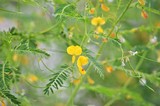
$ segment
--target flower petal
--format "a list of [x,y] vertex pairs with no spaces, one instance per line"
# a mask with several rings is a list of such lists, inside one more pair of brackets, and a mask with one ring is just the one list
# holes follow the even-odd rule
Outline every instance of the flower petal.
[[105,20],[103,18],[99,17],[97,18],[98,20],[98,25],[104,25],[105,24]]
[[82,75],[86,74],[86,72],[82,67],[78,67],[79,70]]
[[101,26],[98,26],[96,30],[96,33],[99,34],[103,33],[104,31]]
[[80,55],[82,52],[82,48],[79,46],[75,46],[75,53],[73,54],[78,55]]
[[71,45],[73,46],[69,46],[67,49],[67,53],[70,55],[74,55],[75,50],[75,46]]
[[72,63],[74,63],[76,58],[73,54],[72,59]]
[[88,57],[83,56],[79,56],[78,61],[77,59],[77,64],[78,66],[82,66],[88,64]]
[[98,19],[97,18],[93,18],[91,21],[91,24],[95,26],[99,25],[98,24]]

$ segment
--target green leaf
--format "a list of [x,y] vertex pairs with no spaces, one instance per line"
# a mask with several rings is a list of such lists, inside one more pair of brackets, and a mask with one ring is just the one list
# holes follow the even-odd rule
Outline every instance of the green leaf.
[[125,99],[123,97],[127,96],[125,95],[130,95],[133,101],[134,100],[137,104],[139,106],[154,106],[150,103],[149,103],[142,98],[141,95],[135,92],[127,90],[128,89],[125,89],[121,88],[123,89],[118,88],[120,89],[116,88],[108,88],[100,85],[94,86],[86,85],[85,87],[90,90],[104,95],[112,99],[112,98],[116,98],[116,97],[121,100],[121,99]]
[[1,92],[0,90],[0,96],[1,96],[5,98],[11,102],[12,104],[16,104],[16,105],[20,106],[20,104],[21,104],[15,96],[11,94],[10,93],[7,89],[7,92],[6,90],[2,90]]
[[112,89],[104,87],[99,85],[95,86],[86,85],[85,87],[90,90],[96,92],[103,94],[106,96],[111,98],[117,94],[120,90],[115,88],[112,88]]
[[51,55],[46,52],[42,50],[38,49],[29,49],[29,51],[36,53],[46,55],[44,56],[49,56]]
[[47,87],[43,90],[44,92],[44,94],[48,94],[48,96],[50,92],[53,93],[54,93],[54,90],[57,89],[58,90],[61,86],[62,88],[62,86],[64,82],[68,77],[70,73],[69,71],[70,69],[69,70],[70,67],[66,65],[64,66],[65,65],[61,66],[61,71],[58,72],[53,74],[52,77],[53,75],[53,77],[49,79],[49,81],[46,86]]
[[3,65],[5,64],[0,64],[0,71],[1,69],[0,74],[0,90],[3,89],[7,88],[5,87],[10,88],[10,84],[15,82],[19,80],[19,76],[20,74],[19,70],[16,70],[9,67],[8,64]]
[[104,78],[104,71],[102,70],[104,70],[102,65],[100,63],[99,64],[95,58],[88,54],[85,55],[89,58],[89,60],[93,66],[94,68],[100,76],[100,77]]

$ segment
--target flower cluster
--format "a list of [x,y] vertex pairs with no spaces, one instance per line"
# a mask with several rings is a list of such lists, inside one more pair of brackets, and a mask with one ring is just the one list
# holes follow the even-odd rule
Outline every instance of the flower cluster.
[[67,53],[70,55],[72,55],[72,63],[75,63],[76,57],[77,56],[78,56],[80,57],[78,57],[77,62],[77,66],[81,74],[86,74],[86,72],[83,67],[84,65],[88,64],[88,57],[84,56],[81,56],[78,55],[80,55],[82,54],[82,48],[79,46],[74,46],[72,45],[67,48]]

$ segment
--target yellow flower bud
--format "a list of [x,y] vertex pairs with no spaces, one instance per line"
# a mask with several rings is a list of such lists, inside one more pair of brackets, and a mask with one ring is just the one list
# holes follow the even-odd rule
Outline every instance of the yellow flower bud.
[[74,63],[76,58],[73,54],[72,59],[72,63]]
[[98,26],[96,30],[96,33],[99,34],[103,33],[104,31],[101,26]]
[[91,8],[89,11],[90,14],[94,14],[95,12],[95,8]]
[[95,83],[93,79],[92,78],[88,76],[87,79],[88,79],[88,83],[92,85],[93,84]]
[[27,76],[27,80],[31,83],[33,83],[37,81],[38,79],[38,77],[33,74],[31,74]]
[[1,106],[6,106],[5,102],[2,100],[1,102]]
[[107,12],[111,9],[103,3],[101,5],[101,9],[106,12]]
[[107,66],[106,69],[107,72],[110,73],[113,71],[113,67],[111,66]]

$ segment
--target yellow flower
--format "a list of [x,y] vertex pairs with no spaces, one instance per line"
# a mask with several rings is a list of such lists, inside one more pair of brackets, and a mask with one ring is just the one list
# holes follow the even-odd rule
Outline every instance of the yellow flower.
[[143,6],[145,5],[145,0],[138,0],[139,4]]
[[90,14],[94,14],[95,12],[95,8],[91,8],[89,11]]
[[31,83],[36,82],[38,80],[37,76],[33,75],[35,74],[31,74],[27,76],[27,80]]
[[88,76],[87,79],[88,79],[88,83],[92,85],[93,84],[95,83],[93,79],[92,78]]
[[95,26],[104,25],[105,24],[105,20],[103,18],[99,17],[96,17],[91,20],[91,24]]
[[79,46],[72,46],[74,45],[70,46],[67,48],[67,53],[70,55],[72,55],[72,63],[76,62],[75,61],[75,58],[77,57],[74,57],[80,55],[82,52],[82,48]]
[[103,2],[101,5],[101,9],[106,12],[107,12],[111,9],[108,7],[107,7]]
[[135,32],[139,29],[136,28],[133,28],[129,31],[131,32]]
[[77,61],[77,65],[79,70],[81,74],[86,74],[86,72],[83,68],[84,65],[88,64],[88,57],[83,56],[79,56],[78,60]]
[[96,29],[96,33],[99,34],[103,33],[104,31],[101,26],[98,26]]

